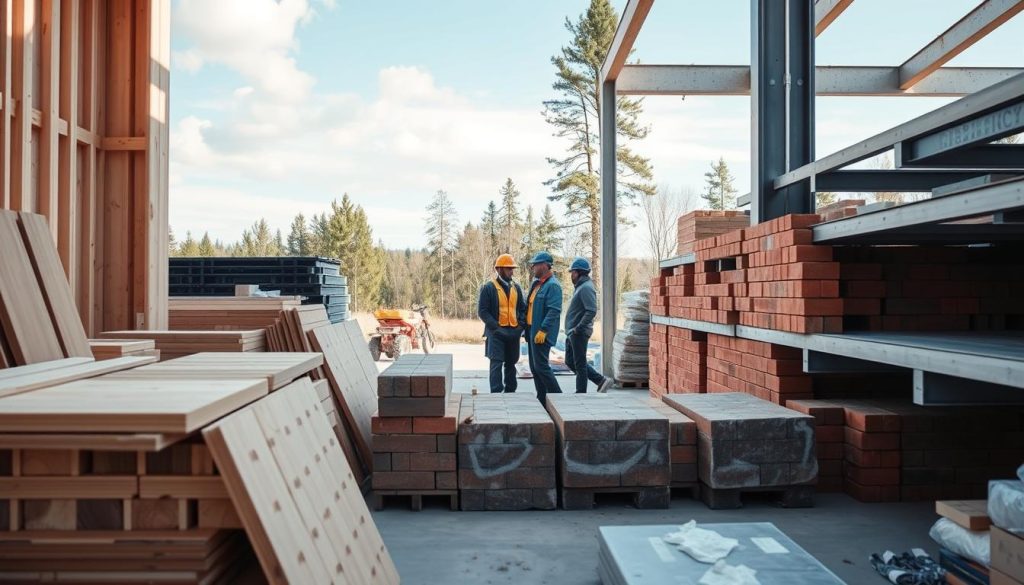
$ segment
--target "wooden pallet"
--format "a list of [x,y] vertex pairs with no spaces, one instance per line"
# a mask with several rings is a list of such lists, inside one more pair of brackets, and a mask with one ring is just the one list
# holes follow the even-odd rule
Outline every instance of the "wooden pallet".
[[700,499],[701,487],[699,482],[673,482],[670,487],[673,496],[685,491],[687,496],[695,500]]
[[635,487],[621,486],[619,487],[587,488],[561,488],[562,507],[566,510],[589,510],[595,507],[599,494],[617,494],[630,496],[634,506],[639,509],[664,509],[670,507],[671,493],[671,488],[667,486],[645,487]]
[[404,490],[374,490],[373,494],[374,502],[374,508],[379,511],[384,509],[388,499],[403,499],[408,498],[409,508],[414,511],[421,511],[423,507],[423,502],[424,498],[437,498],[439,499],[448,498],[449,502],[448,504],[451,510],[458,510],[458,490],[426,490],[422,491]]
[[620,388],[627,389],[649,389],[649,381],[638,382],[620,381],[616,381],[616,386]]
[[813,507],[813,501],[815,489],[813,485],[773,486],[726,489],[712,488],[702,483],[700,487],[700,495],[703,502],[711,509],[741,509],[744,496],[751,494],[760,494],[777,501],[783,508],[800,508]]

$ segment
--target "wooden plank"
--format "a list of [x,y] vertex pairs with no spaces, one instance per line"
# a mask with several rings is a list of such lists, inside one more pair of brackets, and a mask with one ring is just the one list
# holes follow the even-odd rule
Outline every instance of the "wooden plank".
[[39,66],[41,77],[39,86],[41,94],[37,103],[42,116],[39,137],[38,197],[36,208],[50,223],[46,226],[50,231],[49,235],[55,242],[58,214],[59,108],[61,9],[62,2],[57,1],[43,1],[39,16],[39,37],[41,62]]
[[21,476],[71,476],[79,474],[79,451],[75,449],[49,449],[27,448],[20,451],[21,463]]
[[0,211],[0,250],[5,251],[0,256],[0,274],[5,275],[0,280],[0,323],[4,328],[6,337],[16,363],[20,365],[65,358],[56,332],[53,327],[17,223],[17,214],[9,211]]
[[120,499],[134,497],[137,493],[137,478],[133,476],[80,476],[78,477],[0,477],[0,498],[43,499],[65,498],[86,499]]
[[964,528],[975,531],[983,531],[988,530],[992,523],[988,516],[986,500],[948,500],[946,501],[936,501],[936,513],[954,522]]
[[147,356],[129,356],[96,362],[92,361],[68,367],[62,367],[57,369],[13,377],[0,381],[0,398],[11,396],[88,378],[92,378],[102,375],[156,362],[155,357]]
[[242,529],[244,527],[240,518],[235,510],[233,503],[228,499],[201,499],[198,503],[198,528]]
[[358,324],[354,320],[316,329],[310,333],[310,338],[315,349],[322,352],[327,376],[349,428],[355,430],[353,440],[363,461],[367,462],[372,461],[370,418],[377,409],[376,380],[376,371],[370,383],[357,352],[366,352],[369,359],[369,351],[364,343],[357,348],[353,347],[352,342],[354,331],[358,331]]
[[0,41],[0,208],[7,209],[11,207],[11,152],[13,147],[12,140],[12,117],[14,110],[14,103],[10,99],[12,87],[13,0],[0,0],[0,28],[4,36]]
[[70,367],[88,363],[95,361],[92,357],[76,357],[74,358],[63,358],[51,361],[37,363],[0,370],[0,382],[16,377]]
[[60,259],[48,229],[46,219],[40,215],[22,212],[19,216],[19,222],[29,256],[45,300],[51,318],[66,357],[92,357],[87,337],[76,308],[73,296]]
[[166,497],[180,499],[185,498],[196,499],[201,498],[224,499],[228,497],[223,479],[218,476],[205,477],[201,476],[161,476],[152,475],[139,477],[139,498],[162,498]]
[[33,65],[34,45],[37,41],[37,26],[34,0],[14,0],[11,11],[12,59],[10,70],[12,74],[11,97],[16,103],[11,130],[11,138],[10,209],[31,211],[35,209],[35,202],[32,190],[32,115],[34,106],[33,79],[34,69]]
[[192,379],[196,378],[217,379],[261,378],[266,380],[272,390],[278,389],[324,362],[321,353],[287,353],[251,352],[249,353],[199,353],[110,375],[111,378],[123,380],[133,379],[137,380],[160,379],[170,377],[181,379]]
[[119,380],[106,377],[84,380],[0,398],[0,431],[23,432],[99,432],[190,433],[266,394],[268,390],[265,380]]
[[73,1],[64,3],[61,12],[59,107],[60,114],[68,128],[66,135],[60,142],[60,167],[58,171],[57,249],[64,269],[73,291],[78,279],[78,240],[77,236],[79,203],[78,144],[79,119],[78,110],[79,101],[78,96],[80,82],[79,71],[80,17],[81,1]]
[[398,575],[357,486],[319,406],[315,391],[308,380],[303,379],[204,430],[204,436],[224,477],[232,500],[268,579],[272,582],[398,583]]
[[101,149],[108,151],[145,151],[147,147],[147,137],[110,137],[108,136],[101,139]]
[[119,339],[90,339],[89,344],[93,357],[98,360],[103,360],[133,355],[151,355],[155,349],[155,343],[151,340]]

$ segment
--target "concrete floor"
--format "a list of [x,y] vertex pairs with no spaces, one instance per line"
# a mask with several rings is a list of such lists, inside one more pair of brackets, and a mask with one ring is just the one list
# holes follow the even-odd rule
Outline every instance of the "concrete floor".
[[600,583],[596,570],[598,555],[597,527],[607,525],[681,524],[695,518],[699,523],[770,521],[847,583],[855,585],[887,582],[875,573],[867,559],[871,553],[887,550],[904,551],[914,547],[924,548],[937,558],[937,547],[927,535],[935,517],[932,503],[894,504],[862,504],[842,494],[820,494],[813,509],[782,509],[766,502],[747,502],[742,510],[715,511],[683,496],[675,498],[669,510],[635,510],[624,501],[600,501],[594,511],[456,512],[436,504],[418,513],[396,506],[374,513],[374,519],[406,585],[467,584],[508,584],[595,585]]

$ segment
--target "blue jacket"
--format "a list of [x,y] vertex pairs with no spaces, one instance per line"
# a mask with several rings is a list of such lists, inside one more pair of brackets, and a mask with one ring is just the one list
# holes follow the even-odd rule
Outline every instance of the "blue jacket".
[[589,276],[582,276],[577,282],[567,311],[565,323],[566,331],[578,335],[589,337],[593,334],[593,324],[598,309],[596,288]]
[[[535,298],[532,314],[532,323],[529,329],[529,342],[533,340],[537,332],[543,330],[546,335],[546,345],[555,345],[559,331],[562,305],[562,289],[560,283],[555,276],[551,275],[540,287]],[[535,278],[531,284],[529,295],[540,282]]]

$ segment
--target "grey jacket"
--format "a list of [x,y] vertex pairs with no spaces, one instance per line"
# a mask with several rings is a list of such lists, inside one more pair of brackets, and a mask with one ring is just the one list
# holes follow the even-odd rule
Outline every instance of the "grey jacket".
[[591,336],[593,332],[593,324],[598,308],[596,288],[589,276],[583,276],[578,280],[566,314],[565,327],[568,334]]

